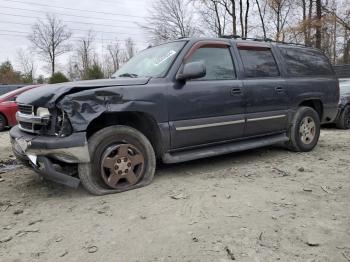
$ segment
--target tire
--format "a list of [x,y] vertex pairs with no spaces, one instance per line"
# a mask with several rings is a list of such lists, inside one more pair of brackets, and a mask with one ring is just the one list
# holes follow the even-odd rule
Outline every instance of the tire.
[[142,187],[150,184],[154,176],[156,165],[156,157],[152,145],[146,137],[136,129],[126,126],[117,125],[105,128],[97,132],[89,139],[88,144],[91,159],[90,163],[78,164],[78,173],[82,184],[87,191],[94,195],[102,195],[122,192]]
[[1,113],[0,116],[0,132],[4,130],[7,125],[7,121],[5,117],[5,115],[4,117]]
[[292,125],[291,125],[289,134],[290,140],[288,144],[289,149],[298,152],[308,152],[312,150],[317,144],[319,139],[320,133],[320,119],[318,114],[313,108],[307,107],[300,107],[297,111],[293,118]]
[[337,128],[347,130],[345,129],[350,129],[350,105],[346,105],[348,106],[345,106],[339,118],[336,123],[336,126]]

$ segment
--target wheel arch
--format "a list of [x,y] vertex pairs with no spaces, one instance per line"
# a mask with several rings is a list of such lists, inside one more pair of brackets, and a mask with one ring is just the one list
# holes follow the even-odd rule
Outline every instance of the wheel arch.
[[9,124],[8,120],[5,114],[1,112],[0,111],[0,116],[2,116],[4,118],[5,122],[5,127]]
[[299,107],[306,106],[314,109],[318,114],[321,121],[322,121],[324,111],[323,104],[321,100],[322,99],[310,99],[302,101],[299,105]]
[[136,111],[128,111],[126,112],[106,112],[101,115],[90,122],[86,130],[87,134],[87,140],[95,133],[100,130],[106,127],[114,125],[123,125],[132,127],[144,134],[153,146],[155,152],[157,157],[159,157],[162,155],[163,151],[162,137],[160,129],[154,117],[148,113]]

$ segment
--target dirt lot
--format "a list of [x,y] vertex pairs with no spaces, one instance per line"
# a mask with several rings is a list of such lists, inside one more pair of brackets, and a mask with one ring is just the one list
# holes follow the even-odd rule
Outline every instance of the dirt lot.
[[[294,153],[278,148],[268,148],[176,165],[158,167],[154,183],[148,187],[116,195],[97,197],[90,196],[83,189],[73,190],[39,179],[31,170],[20,166],[1,174],[0,185],[0,261],[176,261],[338,261],[350,261],[350,133],[329,128],[322,131],[320,144],[312,153]],[[0,134],[0,160],[12,163],[7,132]]]

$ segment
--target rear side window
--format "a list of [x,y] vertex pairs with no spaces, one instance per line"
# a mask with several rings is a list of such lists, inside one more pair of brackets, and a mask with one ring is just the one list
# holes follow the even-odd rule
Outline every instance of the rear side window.
[[273,77],[279,76],[279,70],[273,55],[270,49],[266,48],[258,49],[251,49],[243,47],[239,47],[240,55],[244,66],[245,74],[247,78]]
[[196,50],[195,52],[187,62],[199,62],[199,61],[204,63],[206,67],[206,76],[198,80],[227,80],[235,78],[235,72],[232,59],[230,52],[228,48],[207,47],[203,47]]
[[291,76],[304,76],[327,75],[332,75],[333,73],[328,59],[320,52],[316,50],[309,49],[303,48],[283,47],[279,47],[285,60],[287,67],[288,74]]

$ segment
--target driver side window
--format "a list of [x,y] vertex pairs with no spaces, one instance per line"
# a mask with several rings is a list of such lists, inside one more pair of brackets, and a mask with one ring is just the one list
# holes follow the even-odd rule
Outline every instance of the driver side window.
[[187,62],[202,62],[206,67],[206,76],[196,80],[228,80],[235,79],[235,72],[231,54],[228,47],[222,48],[224,47],[204,47],[196,50],[195,52]]

